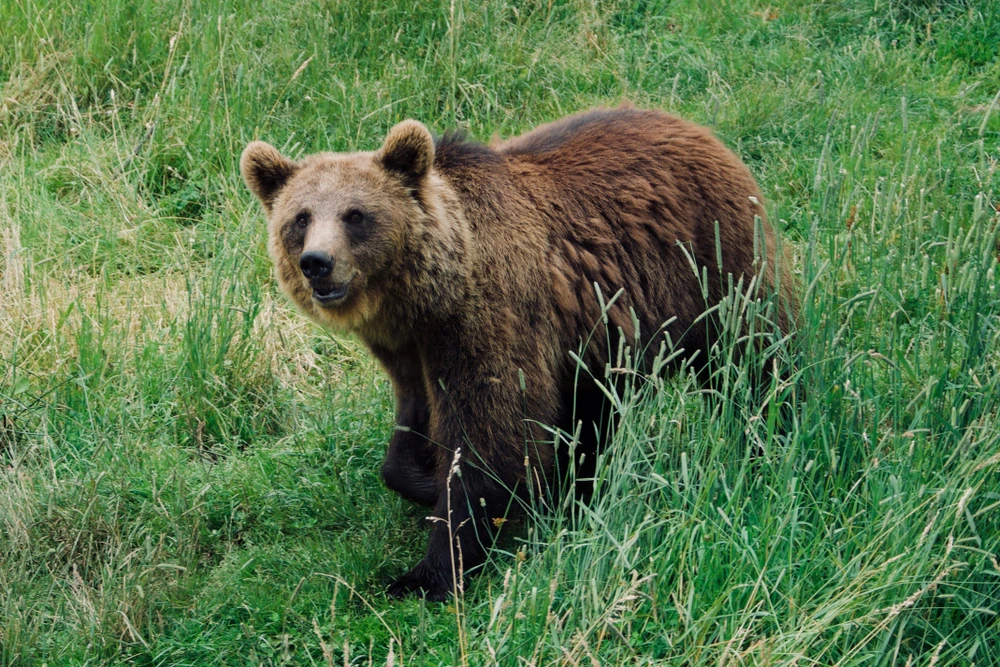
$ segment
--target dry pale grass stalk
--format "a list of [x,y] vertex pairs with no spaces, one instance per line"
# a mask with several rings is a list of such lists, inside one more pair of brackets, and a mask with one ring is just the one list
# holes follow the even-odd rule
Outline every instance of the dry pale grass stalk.
[[60,99],[59,70],[72,55],[64,52],[42,51],[34,63],[21,62],[11,68],[6,82],[0,88],[3,93],[0,97],[0,126],[16,127],[25,126],[30,131],[30,120],[44,114],[45,110],[58,104]]
[[8,203],[6,189],[0,189],[0,244],[3,250],[3,256],[0,262],[0,304],[0,311],[6,306],[7,299],[23,291],[24,281],[23,252],[21,241],[20,226],[12,216]]

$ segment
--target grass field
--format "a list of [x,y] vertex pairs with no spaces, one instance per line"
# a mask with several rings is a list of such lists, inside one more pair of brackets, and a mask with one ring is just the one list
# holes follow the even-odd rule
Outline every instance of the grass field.
[[[1000,296],[998,276],[1000,113],[1000,3],[987,0],[721,0],[501,0],[430,2],[187,0],[0,0],[0,665],[865,665],[1000,665]],[[391,124],[411,116],[440,131],[458,126],[481,138],[506,137],[569,112],[622,100],[673,111],[710,126],[747,161],[763,187],[770,216],[793,251],[803,299],[800,328],[785,350],[798,362],[790,428],[783,434],[726,395],[704,395],[691,380],[638,381],[622,400],[623,419],[593,503],[531,517],[516,529],[462,598],[450,606],[386,600],[384,586],[423,554],[426,512],[386,491],[377,475],[394,414],[388,382],[357,340],[326,334],[297,315],[277,292],[266,253],[263,216],[238,177],[237,157],[248,140],[264,138],[291,154],[375,148]]]

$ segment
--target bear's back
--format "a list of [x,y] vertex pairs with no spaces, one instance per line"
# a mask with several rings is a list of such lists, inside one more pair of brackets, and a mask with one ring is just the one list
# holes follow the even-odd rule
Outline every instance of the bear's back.
[[[705,128],[661,112],[620,108],[592,110],[556,121],[491,147],[446,137],[440,143],[436,165],[457,188],[478,238],[482,239],[487,259],[503,256],[502,269],[484,268],[486,273],[502,270],[506,276],[495,283],[510,284],[510,263],[521,265],[518,283],[527,271],[535,276],[526,292],[556,320],[562,346],[573,346],[590,332],[602,314],[594,284],[607,299],[623,287],[625,292],[608,313],[614,331],[621,328],[629,338],[634,328],[631,311],[637,315],[642,333],[649,335],[673,317],[671,337],[690,349],[706,344],[701,314],[721,298],[720,274],[749,275],[756,270],[754,259],[756,216],[765,217],[760,194],[753,177],[743,163]],[[771,260],[764,283],[774,285],[774,236],[765,221],[765,243]],[[706,269],[709,280],[707,301],[692,261]],[[593,337],[591,349],[600,356],[609,347],[602,334]],[[717,245],[721,245],[722,267],[718,266]]]

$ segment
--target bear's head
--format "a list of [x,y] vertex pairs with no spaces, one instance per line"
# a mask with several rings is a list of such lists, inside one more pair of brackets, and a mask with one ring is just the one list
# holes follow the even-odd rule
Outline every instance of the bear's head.
[[297,162],[288,159],[266,142],[249,143],[239,161],[244,181],[262,203],[269,221],[269,251],[275,263],[278,283],[302,311],[320,323],[340,329],[359,330],[381,307],[386,285],[398,280],[393,274],[402,263],[407,237],[413,231],[415,222],[427,217],[426,203],[420,198],[431,173],[435,150],[431,134],[423,124],[408,119],[392,128],[380,150],[373,152],[315,154]]

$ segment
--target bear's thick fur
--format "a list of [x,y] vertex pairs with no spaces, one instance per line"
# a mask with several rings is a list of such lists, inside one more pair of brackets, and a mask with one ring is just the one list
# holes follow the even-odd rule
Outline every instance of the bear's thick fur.
[[[527,496],[527,486],[551,478],[556,465],[552,439],[539,424],[557,425],[572,432],[575,418],[602,415],[603,396],[593,384],[574,385],[576,364],[568,352],[579,351],[592,372],[604,367],[622,332],[633,349],[657,351],[664,333],[702,364],[714,336],[711,318],[700,317],[722,297],[724,276],[761,276],[764,288],[782,290],[786,306],[777,315],[778,328],[787,332],[794,305],[785,259],[777,281],[774,232],[764,223],[767,262],[755,261],[755,216],[764,217],[761,194],[747,168],[706,129],[660,112],[621,108],[581,112],[490,148],[451,134],[435,140],[423,125],[409,119],[391,129],[380,151],[342,154],[321,152],[294,163],[263,142],[250,143],[240,160],[244,180],[261,201],[269,218],[269,246],[281,287],[304,313],[323,325],[357,333],[392,377],[399,414],[382,473],[387,485],[409,499],[435,507],[427,556],[389,588],[392,595],[423,592],[430,599],[444,600],[465,572],[482,564],[495,526],[511,505],[512,492]],[[608,313],[610,327],[603,326],[595,282],[606,298],[625,288]],[[707,299],[692,266],[692,257],[708,278]],[[639,322],[641,339],[636,341],[632,311]],[[456,451],[459,474],[449,475]],[[717,237],[724,266],[717,264]]]

